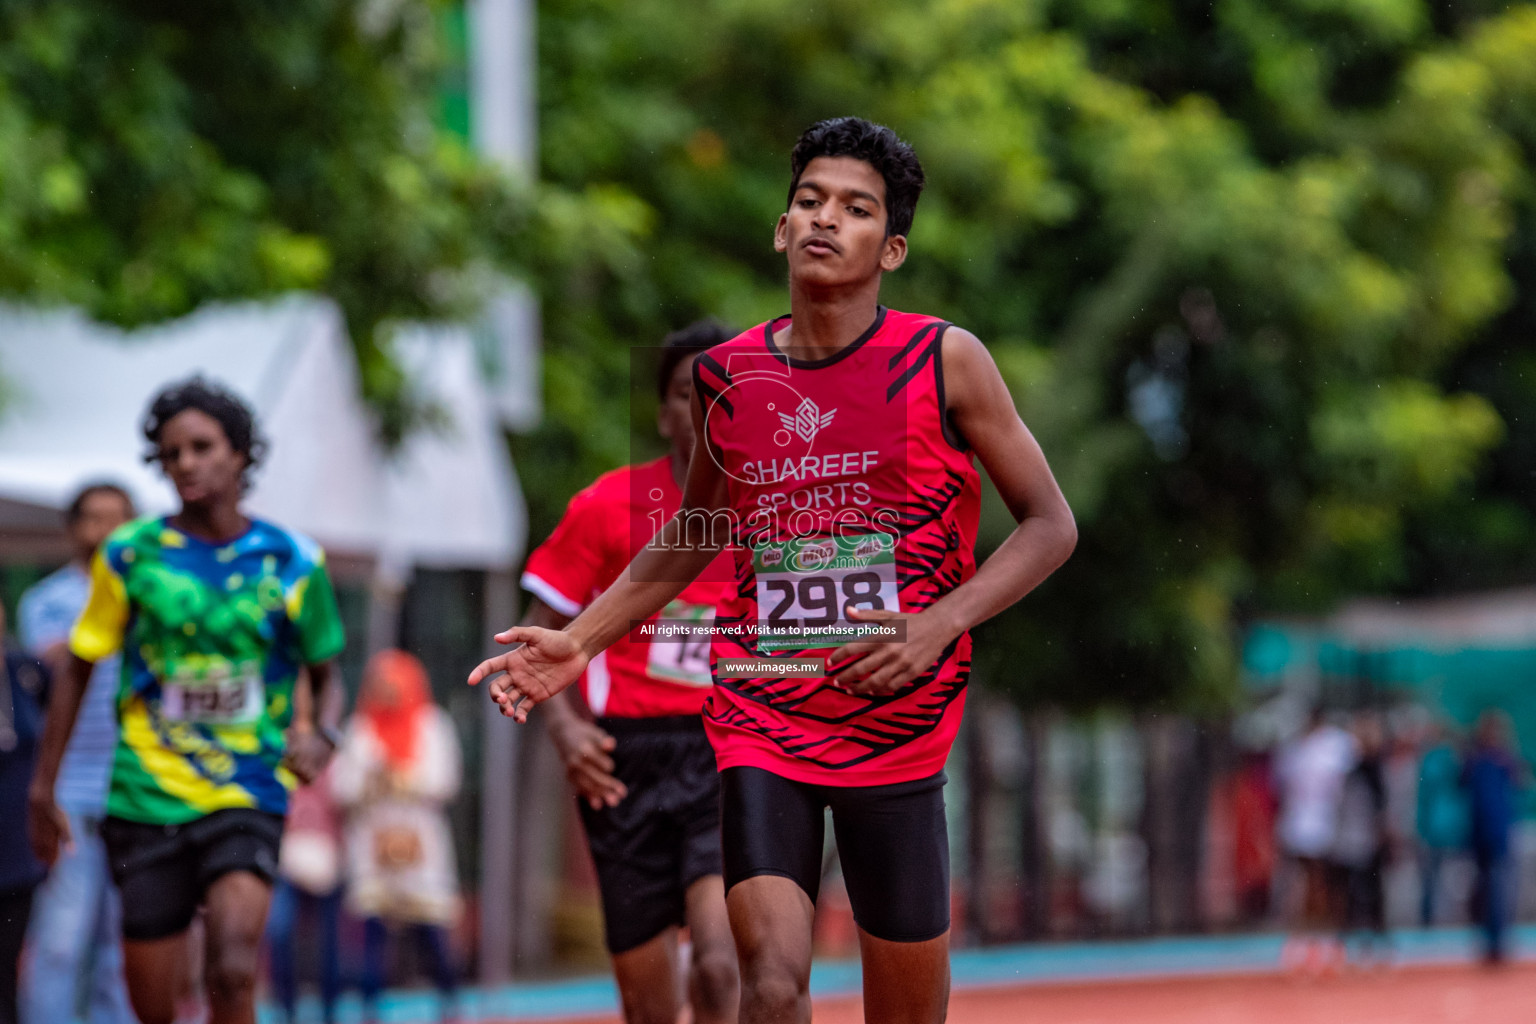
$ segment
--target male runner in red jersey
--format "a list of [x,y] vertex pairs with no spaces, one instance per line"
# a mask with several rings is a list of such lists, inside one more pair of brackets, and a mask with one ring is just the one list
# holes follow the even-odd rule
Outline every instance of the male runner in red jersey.
[[[708,528],[729,518],[739,585],[717,611],[713,689],[704,716],[722,774],[722,829],[728,909],[742,971],[741,1024],[810,1020],[808,985],[823,809],[829,805],[861,944],[866,1021],[929,1023],[945,1017],[948,987],[948,869],[941,770],[958,726],[969,664],[969,629],[1027,595],[1068,557],[1077,539],[1073,519],[1040,449],[1023,424],[990,355],[975,337],[938,319],[889,311],[877,303],[882,275],[900,267],[923,175],[914,153],[890,129],[845,117],[812,125],[793,149],[789,206],[774,235],[789,264],[791,316],[765,323],[697,359],[693,421],[701,440],[691,461],[682,509],[610,589],[562,632],[515,627],[497,638],[523,647],[482,663],[469,678],[472,683],[504,670],[491,695],[516,720],[572,682],[592,657],[676,594],[725,542]],[[980,499],[976,460],[984,467],[1019,525],[978,570],[972,553]],[[888,630],[888,636],[850,637],[851,630]]]
[[[584,709],[568,694],[549,702],[549,730],[576,790],[600,885],[605,931],[627,1024],[675,1024],[684,998],[678,990],[679,925],[688,925],[691,945],[686,995],[696,1024],[734,1024],[738,1001],[738,973],[725,905],[719,838],[719,776],[699,713],[711,687],[708,627],[732,568],[723,554],[718,565],[683,590],[651,623],[653,635],[625,636],[589,661],[583,680]],[[713,321],[701,321],[668,336],[662,349],[658,375],[658,431],[671,447],[665,457],[606,473],[572,499],[554,533],[529,556],[521,582],[535,597],[523,624],[559,630],[619,577],[634,555],[678,509],[693,444],[692,367],[697,354],[730,338],[732,333]],[[684,635],[656,638],[653,627],[658,623]]]

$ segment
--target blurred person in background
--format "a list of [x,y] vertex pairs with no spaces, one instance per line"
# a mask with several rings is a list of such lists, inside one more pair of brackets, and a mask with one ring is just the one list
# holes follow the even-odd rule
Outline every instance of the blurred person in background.
[[1242,753],[1233,788],[1233,878],[1240,914],[1245,921],[1257,923],[1269,915],[1276,860],[1276,800],[1271,778],[1270,757],[1262,751],[1247,750]]
[[402,650],[385,650],[373,656],[366,667],[356,711],[345,731],[331,778],[331,791],[346,813],[347,907],[365,923],[365,958],[362,985],[367,1020],[378,1020],[378,998],[385,987],[390,926],[404,926],[418,942],[443,997],[442,1018],[452,1019],[457,983],[448,931],[460,912],[454,848],[446,808],[459,792],[461,780],[460,745],[451,719],[432,699],[429,680],[420,660]]
[[90,597],[70,637],[70,661],[53,697],[29,799],[32,840],[39,858],[51,864],[71,842],[70,821],[54,800],[58,770],[95,662],[123,652],[116,707],[119,728],[102,834],[122,900],[125,971],[131,1003],[142,1024],[168,1024],[177,1017],[177,996],[186,989],[188,930],[202,908],[205,938],[203,970],[211,1024],[254,1024],[257,964],[292,781],[314,778],[333,749],[312,713],[295,709],[293,694],[302,668],[315,692],[327,689],[345,638],[321,548],[307,538],[245,515],[240,504],[265,447],[250,409],[233,393],[198,376],[166,386],[153,400],[142,424],[147,461],[157,462],[178,493],[180,508],[171,516],[136,520],[111,533],[92,561]]
[[5,642],[5,615],[0,608],[0,822],[6,823],[0,829],[0,1024],[18,1024],[17,993],[19,959],[27,929],[34,891],[45,876],[45,865],[34,856],[25,824],[29,785],[34,769],[43,722],[43,707],[48,697],[48,674],[42,663],[10,648]]
[[[62,853],[35,894],[20,1001],[22,1019],[29,1024],[64,1024],[81,1016],[90,1024],[134,1024],[123,975],[119,896],[111,880],[106,850],[100,835],[117,735],[115,700],[120,659],[115,655],[101,659],[92,672],[58,777],[54,798],[68,820],[74,844]],[[65,511],[65,525],[73,556],[71,561],[24,592],[18,606],[19,638],[24,646],[47,665],[52,676],[61,679],[69,662],[68,635],[86,603],[90,585],[89,568],[98,548],[110,533],[134,517],[133,501],[119,485],[96,482],[81,489]]]
[[1275,773],[1280,806],[1277,830],[1279,845],[1300,875],[1300,900],[1292,900],[1295,931],[1281,957],[1289,968],[1317,974],[1340,966],[1345,954],[1336,936],[1342,921],[1342,894],[1333,860],[1344,781],[1357,760],[1356,742],[1348,732],[1328,722],[1322,707],[1312,709],[1304,732],[1285,746],[1278,755]]
[[1442,721],[1435,721],[1429,727],[1426,737],[1426,748],[1420,760],[1416,798],[1416,829],[1420,844],[1421,878],[1420,923],[1427,928],[1437,922],[1443,870],[1448,859],[1463,854],[1468,844],[1468,812],[1466,794],[1461,785],[1462,758],[1450,732]]
[[[344,817],[331,792],[332,763],[318,778],[292,792],[279,858],[278,871],[266,933],[273,992],[285,1024],[296,1021],[297,981],[295,941],[301,919],[309,917],[318,933],[319,981],[323,1024],[334,1024],[341,987],[339,921],[344,889],[342,830]],[[332,687],[327,696],[334,706],[325,720],[340,718],[341,687]],[[301,688],[295,698],[305,695]]]
[[1384,872],[1385,919],[1390,924],[1406,923],[1417,919],[1420,911],[1420,867],[1416,837],[1417,795],[1420,757],[1427,731],[1428,713],[1421,707],[1405,704],[1384,716],[1387,740],[1382,765],[1386,794],[1387,845]]
[[1360,938],[1359,955],[1363,963],[1375,957],[1384,962],[1389,954],[1385,915],[1384,871],[1389,850],[1388,798],[1384,773],[1385,736],[1380,717],[1372,712],[1357,715],[1352,728],[1358,756],[1353,766],[1345,776],[1339,800],[1339,818],[1331,857],[1340,874],[1343,897],[1342,934],[1346,941],[1353,936]]
[[[548,728],[574,789],[600,886],[606,944],[628,1024],[673,1024],[686,1000],[697,1024],[728,1024],[737,1018],[738,973],[725,902],[719,821],[719,777],[700,713],[711,687],[709,626],[732,566],[724,555],[659,614],[662,620],[695,624],[702,634],[664,642],[622,638],[583,677],[579,695],[568,692],[549,702]],[[662,458],[608,472],[572,498],[557,529],[529,556],[521,584],[535,596],[523,624],[559,630],[618,578],[638,549],[678,510],[695,438],[691,414],[693,364],[698,354],[734,335],[716,322],[701,321],[667,336],[658,370],[658,431],[671,448]],[[679,933],[684,925],[690,933],[687,963],[682,962]]]
[[334,1024],[340,989],[339,917],[343,898],[341,815],[329,791],[329,768],[316,781],[293,791],[284,833],[266,935],[273,992],[284,1024],[293,1024],[297,1019],[296,939],[301,918],[311,917],[318,932],[319,980],[323,1024]]
[[1506,957],[1505,932],[1513,905],[1514,864],[1511,854],[1511,835],[1518,810],[1518,791],[1527,780],[1527,767],[1515,752],[1513,727],[1508,715],[1496,709],[1483,712],[1475,725],[1462,774],[1462,784],[1468,796],[1470,846],[1477,872],[1475,896],[1476,916],[1485,935],[1484,961],[1493,966],[1502,963]]

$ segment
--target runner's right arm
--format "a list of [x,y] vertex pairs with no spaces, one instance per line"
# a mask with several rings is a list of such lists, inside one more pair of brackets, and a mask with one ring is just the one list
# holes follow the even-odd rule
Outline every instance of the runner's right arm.
[[703,543],[684,546],[684,517],[691,512],[712,513],[727,506],[727,478],[709,451],[700,389],[694,389],[693,420],[697,442],[691,459],[680,512],[665,524],[653,540],[640,550],[620,578],[562,631],[520,625],[495,636],[498,643],[523,645],[514,651],[485,660],[467,678],[470,686],[503,672],[507,674],[491,683],[491,695],[505,715],[525,723],[528,709],[553,697],[580,677],[590,659],[629,631],[633,624],[649,618],[671,601],[714,560],[722,546]]

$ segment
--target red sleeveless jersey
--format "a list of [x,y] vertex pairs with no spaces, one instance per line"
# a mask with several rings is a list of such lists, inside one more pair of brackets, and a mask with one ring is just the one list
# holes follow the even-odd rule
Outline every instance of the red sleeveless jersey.
[[[572,498],[557,528],[527,559],[521,585],[558,612],[572,618],[613,583],[659,527],[679,509],[682,495],[673,477],[668,457],[608,472]],[[593,658],[581,681],[582,693],[595,715],[632,718],[698,714],[710,687],[708,625],[717,600],[732,576],[724,554],[661,612]],[[697,622],[699,628],[665,640],[652,639],[657,622],[681,626]]]
[[862,696],[842,692],[827,678],[753,677],[732,663],[744,658],[818,658],[852,637],[846,604],[914,612],[927,607],[973,575],[980,481],[971,455],[946,420],[940,345],[947,322],[881,308],[869,331],[843,350],[818,361],[790,358],[773,341],[789,318],[768,322],[698,356],[694,370],[695,390],[705,409],[705,438],[695,457],[712,457],[727,476],[737,584],[718,605],[713,650],[715,685],[704,707],[705,724],[721,767],[755,766],[797,781],[844,786],[880,785],[927,777],[943,769],[960,721],[970,661],[970,634],[958,636],[917,680],[890,696]]

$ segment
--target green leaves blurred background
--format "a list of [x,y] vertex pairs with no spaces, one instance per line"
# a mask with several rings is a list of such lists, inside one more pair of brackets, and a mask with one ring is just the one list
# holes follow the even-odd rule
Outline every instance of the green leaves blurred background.
[[[0,292],[30,302],[71,302],[123,324],[176,316],[204,301],[305,288],[333,295],[344,307],[384,429],[395,437],[413,425],[407,385],[388,358],[388,326],[403,319],[467,315],[498,272],[531,281],[544,305],[546,423],[512,441],[539,538],[577,487],[630,457],[629,350],[706,313],[742,327],[786,310],[784,268],[769,239],[785,200],[789,146],[811,120],[851,112],[889,124],[915,145],[929,174],[905,267],[885,282],[888,305],[947,316],[986,340],[1073,503],[1083,536],[1076,556],[1040,593],[985,627],[979,673],[1031,704],[1216,707],[1234,692],[1240,627],[1255,616],[1322,611],[1347,592],[1428,593],[1528,582],[1536,575],[1536,294],[1536,6],[1416,0],[838,0],[812,5],[782,1],[543,0],[538,9],[540,182],[519,182],[477,160],[440,117],[452,5],[414,0],[296,0],[283,4],[12,0],[0,8]],[[994,545],[1011,524],[994,502],[983,541]]]

